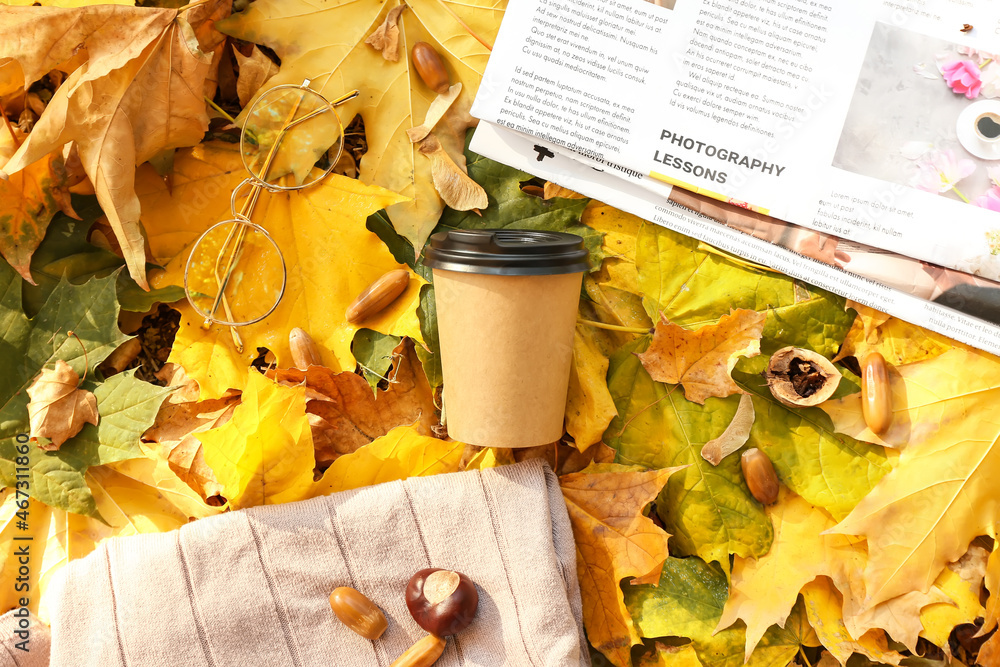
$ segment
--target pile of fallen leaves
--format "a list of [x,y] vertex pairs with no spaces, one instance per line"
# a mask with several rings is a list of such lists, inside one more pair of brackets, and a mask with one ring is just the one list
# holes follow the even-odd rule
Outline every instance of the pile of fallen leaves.
[[[311,3],[304,0],[258,0],[231,17],[229,0],[204,0],[175,9],[56,0],[43,7],[0,7],[0,170],[0,253],[0,342],[5,372],[0,378],[1,612],[15,607],[13,539],[32,536],[40,558],[31,569],[32,610],[47,619],[47,587],[54,572],[111,537],[170,530],[193,520],[254,505],[289,502],[390,480],[501,465],[542,456],[559,472],[576,539],[585,624],[596,662],[624,665],[934,665],[961,661],[1000,665],[996,638],[1000,577],[994,474],[1000,473],[1000,360],[571,193],[467,151],[470,109],[505,3],[430,0]],[[449,439],[439,411],[441,378],[432,277],[419,256],[433,230],[504,227],[568,231],[585,237],[593,268],[584,279],[564,437],[552,445],[516,450],[478,449]],[[307,190],[266,194],[255,214],[284,252],[289,281],[278,309],[262,322],[241,329],[242,351],[224,326],[207,328],[182,297],[184,264],[199,233],[229,216],[230,192],[245,177],[237,143],[240,112],[265,90],[306,79],[330,100],[355,87],[361,95],[341,108],[349,147],[333,175]],[[773,397],[762,374],[772,353],[787,346],[805,347],[836,362],[844,376],[834,398],[814,408],[787,407]],[[860,401],[858,362],[874,350],[889,361],[894,420],[882,436],[866,428]],[[411,273],[408,288],[389,308],[357,325],[345,321],[347,304],[379,275],[401,267]],[[782,485],[779,500],[766,508],[751,496],[740,470],[739,452],[754,447],[769,455]],[[428,42],[443,56],[453,86],[442,98],[421,82],[407,57],[414,42]],[[294,369],[288,339],[292,328],[305,329],[317,345],[323,364]],[[443,168],[488,202],[470,211],[441,185]],[[28,468],[28,508],[17,506],[17,469]],[[735,453],[711,452],[723,439]]]

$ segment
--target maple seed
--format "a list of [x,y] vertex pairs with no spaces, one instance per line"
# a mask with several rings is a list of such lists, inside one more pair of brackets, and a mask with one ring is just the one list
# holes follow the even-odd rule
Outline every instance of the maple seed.
[[370,640],[378,639],[387,628],[387,620],[382,611],[367,597],[355,589],[348,587],[338,587],[330,594],[330,601],[331,609],[341,622],[353,631]]
[[755,447],[743,453],[741,457],[741,465],[744,478],[753,497],[766,506],[777,501],[779,490],[779,482],[771,462],[765,453]]
[[893,420],[893,414],[887,364],[883,356],[876,351],[866,356],[862,370],[862,408],[864,419],[869,428],[877,435],[882,435],[887,431]]
[[406,604],[415,621],[425,630],[433,635],[440,636],[452,635],[464,629],[472,622],[478,607],[478,591],[470,579],[465,575],[454,571],[431,568],[418,571],[409,581],[406,590]]
[[414,66],[418,74],[427,86],[439,94],[447,93],[450,85],[449,75],[439,55],[432,46],[424,42],[417,42],[413,47],[411,53]]
[[770,391],[780,403],[792,407],[808,407],[817,405],[829,399],[838,387],[842,375],[831,362],[824,357],[812,351],[793,347],[785,347],[774,353],[769,362],[765,375]]
[[387,307],[400,295],[404,292],[409,282],[409,273],[403,268],[385,273],[369,286],[351,303],[346,312],[346,318],[349,323],[356,324],[380,312]]

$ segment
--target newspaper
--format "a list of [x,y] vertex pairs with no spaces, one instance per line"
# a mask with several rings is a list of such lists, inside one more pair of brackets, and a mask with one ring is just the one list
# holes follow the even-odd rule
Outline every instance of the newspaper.
[[643,188],[636,178],[624,179],[612,168],[597,169],[581,163],[576,156],[560,148],[488,123],[480,123],[471,146],[477,152],[707,243],[731,253],[994,354],[1000,355],[1000,283],[994,282],[877,249],[843,242],[839,238],[781,221],[678,188],[666,197]]
[[992,54],[1000,51],[1000,3],[990,0],[662,0],[657,5],[637,0],[511,0],[472,112],[484,120],[567,148],[596,165],[603,165],[666,198],[672,184],[818,231],[994,280],[1000,280],[1000,66]]
[[[992,352],[1000,351],[1000,161],[1000,66],[991,53],[1000,50],[1000,5],[986,0],[839,0],[656,0],[511,0],[472,112],[494,126],[480,125],[473,149],[740,255]],[[822,266],[797,271],[793,262],[805,259]]]

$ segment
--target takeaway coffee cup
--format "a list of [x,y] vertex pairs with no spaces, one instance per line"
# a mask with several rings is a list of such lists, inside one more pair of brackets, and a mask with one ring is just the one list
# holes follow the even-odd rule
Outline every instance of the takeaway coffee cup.
[[432,268],[444,381],[444,408],[449,435],[456,440],[481,447],[530,447],[554,442],[562,436],[576,318],[583,273],[588,270],[587,252],[580,237],[565,233],[505,229],[501,230],[455,230],[433,234],[423,262]]

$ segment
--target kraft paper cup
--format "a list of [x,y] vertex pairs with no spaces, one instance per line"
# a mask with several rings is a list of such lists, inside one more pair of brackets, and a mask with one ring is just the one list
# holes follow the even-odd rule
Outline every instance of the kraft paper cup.
[[474,231],[456,230],[433,235],[424,261],[433,271],[444,386],[444,409],[449,435],[457,441],[484,447],[530,447],[554,442],[562,436],[575,326],[583,273],[588,269],[587,252],[580,237],[571,234],[520,230]]

